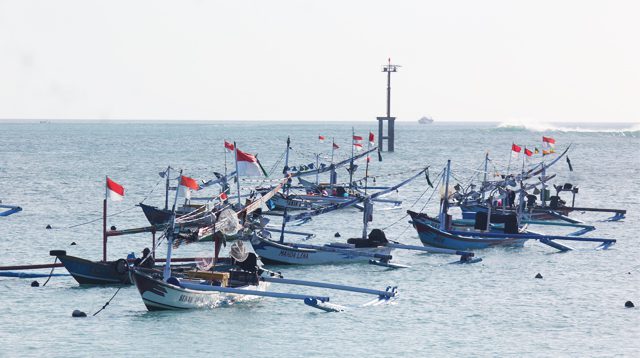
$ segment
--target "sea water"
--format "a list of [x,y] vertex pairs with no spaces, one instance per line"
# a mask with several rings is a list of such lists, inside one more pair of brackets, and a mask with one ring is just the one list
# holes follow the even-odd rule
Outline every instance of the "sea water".
[[[381,289],[398,285],[400,296],[393,304],[359,308],[372,297],[317,289],[294,288],[290,291],[331,295],[333,303],[350,306],[342,313],[323,313],[294,300],[263,299],[229,306],[180,312],[148,312],[134,286],[122,288],[104,311],[91,318],[116,292],[116,287],[81,287],[70,277],[53,277],[45,287],[31,288],[32,279],[0,278],[0,356],[258,356],[262,357],[389,356],[637,356],[640,351],[640,310],[623,308],[628,299],[640,307],[640,240],[637,235],[640,206],[640,131],[638,126],[619,124],[537,126],[463,123],[423,125],[399,122],[396,127],[396,152],[382,154],[382,163],[374,155],[369,170],[377,186],[394,184],[429,165],[430,179],[435,185],[447,159],[452,159],[453,185],[479,179],[485,153],[489,152],[491,173],[522,169],[522,157],[509,160],[511,144],[541,149],[541,136],[555,137],[557,153],[572,144],[568,155],[574,170],[570,172],[564,159],[549,171],[557,175],[552,183],[577,185],[576,206],[628,209],[626,220],[605,223],[606,213],[571,213],[573,217],[598,227],[587,236],[618,239],[610,250],[594,251],[595,244],[571,243],[577,250],[563,253],[536,242],[527,242],[523,248],[493,248],[476,252],[484,261],[471,265],[450,265],[457,257],[394,251],[394,260],[412,268],[393,270],[367,264],[308,267],[274,266],[288,278],[316,280]],[[368,131],[378,127],[373,123],[184,122],[48,123],[0,124],[0,201],[21,206],[24,211],[0,219],[0,249],[3,265],[52,263],[49,250],[64,249],[71,255],[97,260],[102,256],[101,221],[105,175],[122,184],[126,191],[124,202],[109,202],[109,225],[122,229],[149,225],[136,203],[164,206],[164,181],[158,174],[169,165],[198,180],[213,178],[213,171],[225,172],[224,139],[237,142],[239,149],[256,154],[273,179],[281,178],[286,137],[292,137],[290,166],[314,164],[317,152],[323,161],[330,161],[332,139],[341,147],[333,153],[335,161],[349,157],[351,131],[366,138]],[[383,228],[388,238],[408,244],[420,245],[416,232],[408,223],[407,208],[436,215],[439,198],[421,177],[386,198],[403,200],[402,208],[377,203],[370,228]],[[325,243],[362,235],[362,214],[352,208],[317,217],[294,230],[316,233],[308,243]],[[117,259],[152,245],[149,233],[109,238],[108,259]],[[175,249],[175,256],[211,256],[213,243],[196,243]],[[536,230],[566,235],[566,230],[543,227]],[[74,309],[85,311],[91,317],[71,318]],[[365,163],[361,160],[355,178],[363,178]],[[338,170],[340,182],[349,180],[347,171]],[[260,183],[244,180],[244,191]],[[226,155],[226,166],[232,171],[232,156]],[[165,245],[158,247],[158,254],[164,257]],[[216,189],[198,195],[217,195]],[[62,267],[54,273],[67,273]]]

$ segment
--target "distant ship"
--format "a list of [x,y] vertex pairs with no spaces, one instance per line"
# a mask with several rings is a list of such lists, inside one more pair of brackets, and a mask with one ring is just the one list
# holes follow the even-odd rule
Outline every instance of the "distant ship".
[[434,122],[434,120],[433,119],[429,117],[424,116],[418,120],[418,123],[423,124],[430,124]]

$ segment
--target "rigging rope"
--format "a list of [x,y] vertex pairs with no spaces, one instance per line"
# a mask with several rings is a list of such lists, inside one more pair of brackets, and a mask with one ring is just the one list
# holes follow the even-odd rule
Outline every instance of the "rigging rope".
[[42,286],[43,288],[48,283],[51,278],[55,268],[55,265],[57,262],[58,257],[56,256],[54,260],[53,267],[52,267],[49,275],[47,279]]

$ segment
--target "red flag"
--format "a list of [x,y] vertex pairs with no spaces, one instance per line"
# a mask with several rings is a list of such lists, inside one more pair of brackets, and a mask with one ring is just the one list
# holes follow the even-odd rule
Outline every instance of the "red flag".
[[234,150],[234,146],[233,144],[228,142],[225,139],[224,144],[224,146],[228,153],[229,152],[233,152]]
[[547,137],[543,136],[542,139],[543,137],[543,142],[549,143],[551,144],[555,144],[555,139],[550,137]]
[[318,138],[320,143],[323,143],[325,139],[325,137],[321,135],[320,134]]
[[512,151],[515,152],[520,153],[522,148],[519,146],[515,144],[512,144]]
[[107,177],[106,180],[107,196],[113,201],[119,201],[123,200],[124,196],[124,187]]
[[334,141],[333,145],[333,149],[339,149],[340,148],[339,145],[337,145]]
[[180,185],[194,190],[198,190],[199,188],[199,186],[196,180],[192,178],[185,176],[181,176],[180,181]]
[[529,157],[533,155],[533,152],[525,147],[524,154],[525,152],[525,155],[529,156]]
[[353,137],[353,141],[361,141],[364,139],[360,136],[358,136],[354,135]]
[[369,143],[373,146],[375,143],[375,137],[372,131],[371,133],[370,131],[369,136]]
[[228,198],[225,192],[222,192],[219,196],[219,197],[222,201],[226,201]]
[[241,176],[268,176],[261,167],[257,158],[253,155],[242,151],[237,148],[237,159],[238,175]]
[[362,144],[358,143],[354,143],[353,146],[354,146],[356,150],[362,150],[363,147]]

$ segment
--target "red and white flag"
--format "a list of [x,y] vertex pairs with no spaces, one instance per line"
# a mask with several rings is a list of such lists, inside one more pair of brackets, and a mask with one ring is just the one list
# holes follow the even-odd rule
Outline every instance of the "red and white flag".
[[524,152],[525,155],[529,157],[531,157],[533,154],[533,152],[525,147]]
[[225,140],[224,143],[225,150],[230,153],[234,151],[234,145],[231,143],[230,143]]
[[224,202],[225,201],[229,198],[228,197],[225,192],[222,192],[219,196],[220,200]]
[[542,139],[543,143],[542,144],[542,153],[543,155],[547,155],[555,152],[555,139],[550,137],[547,137],[543,136]]
[[369,144],[372,146],[376,145],[375,144],[375,137],[373,132],[370,132],[369,135]]
[[124,197],[125,192],[124,187],[107,177],[106,180],[106,196],[112,200],[113,201],[122,201]]
[[196,180],[192,178],[185,176],[181,176],[180,178],[179,189],[179,195],[184,197],[185,198],[190,199],[191,197],[191,190],[195,190],[195,191],[199,190],[199,186]]
[[320,134],[318,138],[320,143],[324,143],[325,137],[321,135]]
[[334,142],[333,145],[333,149],[336,150],[334,149],[339,149],[340,148],[339,145]]
[[353,135],[352,140],[354,148],[354,149],[358,150],[358,151],[363,149],[361,142],[364,139],[360,136]]
[[238,176],[259,176],[266,175],[262,169],[257,159],[254,155],[244,152],[236,148],[237,156],[237,160]]
[[521,153],[522,148],[519,146],[515,144],[512,144],[512,157],[514,158],[518,158],[520,151]]

